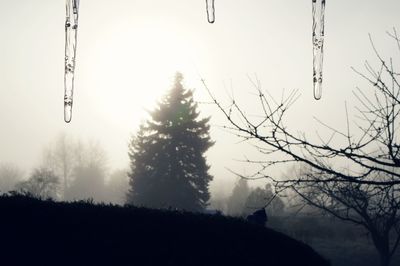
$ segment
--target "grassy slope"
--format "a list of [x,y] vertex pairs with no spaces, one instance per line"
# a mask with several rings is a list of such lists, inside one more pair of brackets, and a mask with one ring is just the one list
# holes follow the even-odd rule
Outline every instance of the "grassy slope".
[[273,230],[251,225],[241,220],[219,216],[167,211],[153,210],[143,208],[96,205],[82,202],[74,203],[63,203],[38,200],[21,196],[0,196],[0,265],[7,265],[163,265],[220,265],[241,265],[245,266],[260,265],[327,265],[329,264],[308,246]]

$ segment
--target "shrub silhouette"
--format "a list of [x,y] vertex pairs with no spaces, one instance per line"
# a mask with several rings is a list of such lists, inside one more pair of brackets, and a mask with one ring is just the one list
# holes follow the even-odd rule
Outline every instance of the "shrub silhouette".
[[249,223],[243,220],[216,215],[197,214],[186,212],[149,209],[130,206],[96,205],[83,201],[71,203],[57,202],[49,200],[44,201],[21,195],[2,195],[0,199],[0,227],[2,231],[0,245],[2,265],[175,265],[241,265],[245,266],[262,265],[328,265],[330,264],[308,246],[278,232]]
[[267,214],[266,213],[265,208],[262,208],[256,211],[252,214],[248,215],[246,219],[251,223],[256,224],[261,226],[265,226],[265,225],[268,220]]

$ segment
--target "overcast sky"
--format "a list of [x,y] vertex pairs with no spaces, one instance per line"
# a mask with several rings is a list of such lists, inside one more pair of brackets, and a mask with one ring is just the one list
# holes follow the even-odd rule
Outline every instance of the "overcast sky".
[[[400,0],[327,0],[323,95],[321,101],[314,101],[312,94],[311,0],[215,0],[216,24],[207,24],[204,0],[112,0],[81,0],[79,23],[75,91],[72,122],[66,125],[63,120],[63,97],[65,0],[0,0],[0,53],[0,162],[11,162],[28,169],[39,163],[42,149],[60,133],[66,133],[76,137],[98,140],[108,152],[110,168],[122,168],[128,165],[127,143],[141,121],[147,118],[146,109],[151,109],[155,103],[170,87],[175,71],[183,72],[187,87],[196,89],[196,101],[209,101],[200,81],[199,72],[218,98],[224,101],[232,91],[245,108],[255,105],[254,90],[246,75],[257,75],[263,87],[274,95],[280,95],[283,90],[298,89],[302,96],[292,108],[291,118],[294,129],[314,133],[318,126],[311,118],[315,116],[337,127],[344,125],[344,101],[353,106],[352,90],[357,86],[366,86],[365,82],[350,70],[351,66],[361,69],[365,60],[375,61],[368,37],[369,32],[374,39],[377,47],[386,56],[393,56],[399,67],[400,55],[395,44],[385,33],[395,27],[400,31]],[[234,162],[252,149],[237,143],[237,139],[216,127],[212,127],[212,136],[216,143],[207,155],[219,187],[222,180],[233,179],[226,167],[245,173],[251,171],[251,167]],[[215,109],[208,105],[199,105],[204,116],[213,114],[212,125],[220,125],[225,123]]]

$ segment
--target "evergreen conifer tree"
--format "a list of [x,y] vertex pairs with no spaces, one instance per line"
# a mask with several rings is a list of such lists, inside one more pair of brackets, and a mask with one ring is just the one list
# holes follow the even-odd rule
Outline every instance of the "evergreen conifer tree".
[[199,119],[199,114],[196,104],[193,99],[193,92],[184,88],[182,84],[183,76],[177,72],[173,87],[158,105],[154,111],[150,113],[151,118],[142,124],[136,136],[133,137],[129,146],[130,168],[130,189],[127,195],[127,201],[132,204],[156,208],[175,208],[193,211],[201,211],[206,208],[210,196],[208,187],[212,177],[208,172],[209,168],[204,154],[213,144],[210,138],[208,122],[210,118]]

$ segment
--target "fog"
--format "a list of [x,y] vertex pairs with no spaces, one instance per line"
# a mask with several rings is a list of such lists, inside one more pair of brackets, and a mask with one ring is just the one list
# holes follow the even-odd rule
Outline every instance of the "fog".
[[[0,168],[6,178],[0,179],[0,191],[27,188],[34,191],[29,181],[41,167],[53,169],[56,174],[70,177],[67,181],[60,179],[59,183],[68,182],[69,191],[56,189],[52,198],[69,200],[90,198],[97,202],[111,202],[124,205],[129,186],[127,174],[130,170],[129,143],[141,125],[173,86],[176,71],[182,73],[184,87],[193,90],[201,118],[210,117],[210,137],[215,143],[205,154],[213,179],[210,184],[210,209],[219,209],[225,214],[245,217],[254,210],[243,207],[247,200],[257,205],[257,200],[248,196],[258,188],[258,198],[273,191],[263,179],[249,182],[241,199],[236,199],[233,192],[240,182],[237,174],[245,176],[258,171],[259,165],[241,162],[248,159],[263,160],[264,154],[223,127],[230,124],[213,102],[201,80],[223,106],[228,106],[232,98],[245,110],[247,115],[255,117],[263,113],[252,81],[259,80],[261,87],[278,100],[296,89],[300,95],[287,114],[286,125],[296,132],[304,132],[310,140],[317,140],[328,131],[315,118],[338,130],[347,130],[345,102],[351,119],[356,115],[354,89],[368,87],[368,82],[353,71],[351,67],[364,71],[364,60],[369,60],[374,68],[380,66],[369,39],[369,33],[378,51],[386,58],[393,57],[394,63],[398,65],[400,57],[397,45],[387,33],[395,27],[400,31],[400,2],[396,0],[343,0],[327,1],[325,20],[324,75],[321,101],[314,100],[312,75],[311,0],[215,0],[215,23],[209,25],[204,1],[164,0],[141,1],[121,0],[82,0],[80,6],[73,113],[71,123],[65,123],[63,117],[64,37],[65,10],[64,1],[45,0],[35,1],[28,0],[10,1],[0,0],[0,29],[2,58],[0,64]],[[65,140],[65,150],[73,150],[68,173],[62,172],[59,155],[61,139]],[[292,170],[292,165],[273,166],[267,173],[279,179]],[[296,204],[289,208],[290,199],[282,199],[284,207],[271,206],[270,213],[283,209],[289,213],[296,212]]]
[[[189,88],[196,88],[196,101],[208,102],[209,98],[200,82],[199,72],[219,99],[226,100],[232,92],[244,106],[252,106],[257,99],[253,96],[254,89],[245,75],[257,74],[263,87],[279,98],[283,90],[298,89],[302,95],[293,109],[293,123],[300,130],[317,128],[312,119],[314,115],[334,126],[343,126],[344,100],[352,107],[352,90],[357,86],[362,86],[362,80],[350,70],[350,66],[362,68],[364,60],[374,58],[368,39],[368,32],[372,35],[379,50],[393,55],[396,47],[384,33],[398,24],[399,1],[334,1],[327,3],[323,96],[319,102],[312,98],[311,2],[307,1],[234,1],[221,0],[216,3],[216,24],[207,24],[204,1],[195,1],[189,4],[184,1],[114,1],[112,5],[106,1],[83,1],[80,7],[80,25],[78,40],[75,99],[72,124],[64,124],[62,114],[64,33],[63,29],[65,12],[63,1],[0,1],[4,14],[1,18],[1,50],[5,52],[0,66],[2,103],[0,107],[1,134],[0,139],[0,161],[15,164],[27,170],[39,163],[42,148],[59,134],[64,133],[84,139],[93,139],[100,142],[108,154],[108,163],[111,168],[126,168],[128,163],[127,146],[130,135],[136,131],[139,123],[147,117],[145,109],[151,109],[170,86],[175,71],[181,71]],[[203,116],[212,115],[212,136],[217,144],[208,152],[216,187],[232,187],[232,176],[225,168],[232,168],[241,172],[250,171],[247,165],[239,165],[232,159],[242,159],[244,154],[251,154],[252,148],[238,144],[236,138],[216,127],[225,123],[214,107],[200,105]],[[329,116],[333,112],[337,113],[335,117]],[[231,183],[224,186],[221,181]]]

